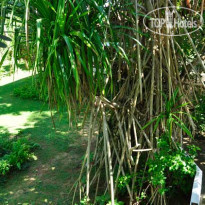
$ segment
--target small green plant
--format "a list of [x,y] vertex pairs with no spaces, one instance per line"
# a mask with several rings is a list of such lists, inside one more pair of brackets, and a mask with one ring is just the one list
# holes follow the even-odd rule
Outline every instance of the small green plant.
[[13,142],[11,145],[11,152],[7,155],[5,155],[5,157],[12,166],[13,164],[13,167],[18,169],[20,170],[23,163],[30,160],[35,158],[35,156],[32,152],[31,154],[31,147],[24,138]]
[[[105,194],[107,195],[97,196],[96,199],[96,204],[99,205],[111,205],[110,196],[109,194]],[[115,200],[115,205],[124,205],[124,202],[119,201]]]
[[96,198],[96,203],[99,205],[105,205],[107,203],[109,203],[107,202],[111,199],[110,198],[109,194],[104,194],[106,195],[98,196]]
[[197,156],[197,152],[201,150],[198,146],[194,145],[189,145],[187,146],[189,155],[193,157],[191,158],[195,158]]
[[17,88],[14,89],[14,96],[19,97],[23,99],[28,99],[39,100],[39,93],[35,87],[27,84],[21,87]]
[[2,175],[6,175],[7,173],[8,172],[9,172],[11,164],[10,166],[10,162],[9,164],[8,160],[0,160],[0,174]]
[[40,86],[38,77],[36,77],[35,80],[35,84],[31,84],[27,83],[25,85],[15,88],[13,92],[14,96],[19,97],[23,99],[42,100],[41,101],[47,102],[48,101],[48,97],[47,94],[43,93],[40,92],[41,89]]
[[[116,205],[124,205],[124,202],[118,201],[117,200],[113,203]],[[110,200],[106,205],[112,205]]]
[[196,166],[194,162],[194,158],[198,149],[196,146],[192,146],[188,147],[189,153],[182,149],[180,144],[172,138],[173,132],[173,127],[178,127],[182,129],[189,137],[193,138],[191,132],[184,123],[177,115],[181,114],[187,114],[180,111],[181,108],[187,105],[187,103],[179,104],[180,97],[178,97],[178,89],[176,89],[173,95],[169,101],[164,94],[165,102],[165,111],[161,113],[155,118],[145,125],[143,129],[144,129],[156,121],[154,128],[154,133],[160,126],[161,121],[165,126],[162,133],[160,137],[157,137],[157,150],[152,157],[148,161],[148,177],[150,182],[153,186],[158,188],[159,193],[163,194],[167,192],[171,193],[179,189],[181,189],[185,194],[189,191],[192,185],[188,179],[192,178],[195,174],[196,170]]
[[132,176],[128,174],[127,174],[124,176],[119,177],[118,184],[118,188],[120,192],[120,193],[124,193],[126,190],[126,185],[128,185],[131,181],[133,177],[134,176]]
[[189,182],[188,178],[192,178],[195,174],[196,170],[196,166],[194,162],[194,156],[197,156],[195,151],[199,148],[191,148],[191,152],[190,155],[180,148],[176,149],[171,148],[167,139],[167,136],[164,135],[157,140],[158,152],[154,153],[153,159],[149,159],[148,163],[148,167],[149,178],[154,187],[158,187],[161,194],[163,194],[168,191],[173,192],[177,187],[181,189],[185,194],[189,191],[192,185]]
[[0,158],[0,175],[4,176],[5,175],[12,170],[15,169],[21,170],[23,165],[27,162],[32,160],[36,160],[37,158],[32,151],[37,147],[37,145],[29,142],[28,139],[29,138],[25,138],[13,139],[11,140],[4,136],[1,136],[0,139],[0,151],[1,149]]
[[137,202],[140,203],[145,199],[147,198],[146,192],[142,191],[144,192],[141,192],[140,196],[137,196],[136,199]]
[[89,202],[91,201],[86,197],[84,197],[84,199],[80,201],[80,205],[93,205]]

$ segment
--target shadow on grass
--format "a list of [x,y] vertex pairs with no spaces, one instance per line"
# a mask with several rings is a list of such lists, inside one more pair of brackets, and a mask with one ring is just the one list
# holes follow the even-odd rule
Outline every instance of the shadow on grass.
[[0,188],[0,204],[7,204],[11,205],[22,204],[57,204],[61,205],[66,204],[70,204],[71,200],[68,195],[69,190],[77,178],[80,171],[82,160],[86,147],[86,143],[77,130],[71,129],[68,127],[67,114],[62,112],[61,117],[56,113],[54,115],[56,130],[53,126],[48,106],[41,102],[30,100],[24,100],[13,96],[13,89],[26,83],[32,83],[32,78],[28,78],[6,85],[0,87],[0,135],[6,134],[9,137],[15,134],[16,137],[28,136],[31,142],[39,144],[40,148],[35,153],[38,159],[37,161],[33,161],[27,169],[12,173],[8,177],[6,182]]
[[20,115],[21,112],[26,111],[44,111],[49,110],[48,105],[38,102],[40,101],[27,100],[23,100],[14,96],[13,93],[14,89],[16,88],[24,85],[27,84],[32,86],[32,77],[30,77],[2,86],[0,86],[0,115],[5,114],[9,114]]

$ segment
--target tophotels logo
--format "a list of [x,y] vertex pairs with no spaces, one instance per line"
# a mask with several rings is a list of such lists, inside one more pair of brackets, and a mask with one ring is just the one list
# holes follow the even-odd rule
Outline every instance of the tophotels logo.
[[156,34],[167,36],[182,36],[193,33],[200,29],[204,23],[203,16],[200,15],[199,12],[193,10],[188,8],[182,7],[177,7],[171,6],[173,7],[165,7],[157,9],[154,10],[150,12],[144,17],[143,22],[146,28],[152,32]]

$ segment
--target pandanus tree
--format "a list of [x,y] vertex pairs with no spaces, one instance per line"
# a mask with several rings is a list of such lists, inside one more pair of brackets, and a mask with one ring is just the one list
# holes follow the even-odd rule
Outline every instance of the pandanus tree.
[[[90,120],[88,145],[79,178],[71,190],[74,194],[73,205],[77,196],[86,201],[96,203],[96,197],[100,193],[104,194],[109,193],[112,205],[118,197],[118,193],[120,177],[126,177],[127,172],[132,177],[129,182],[125,184],[126,190],[125,200],[133,205],[144,191],[151,196],[148,203],[166,204],[166,194],[160,195],[159,190],[160,184],[156,186],[144,180],[138,185],[137,174],[139,169],[146,170],[146,163],[148,158],[153,158],[153,154],[158,150],[157,139],[163,132],[168,136],[170,148],[176,149],[183,145],[183,135],[192,136],[195,130],[194,122],[190,114],[191,102],[195,93],[196,89],[193,83],[193,78],[198,79],[198,71],[205,69],[200,53],[205,48],[198,42],[197,38],[203,40],[203,30],[199,30],[196,38],[188,34],[184,37],[162,36],[150,32],[143,24],[143,18],[148,12],[160,7],[178,5],[182,1],[137,1],[123,0],[119,1],[89,0],[31,0],[18,0],[10,1],[6,0],[1,2],[2,14],[7,20],[5,24],[14,30],[14,64],[18,65],[18,60],[21,56],[23,50],[27,57],[25,58],[28,63],[39,75],[42,93],[48,93],[50,107],[58,109],[63,106],[67,108],[71,123],[73,114],[81,104],[87,107],[85,117],[89,116]],[[201,11],[204,3],[198,0],[194,10]],[[98,137],[94,135],[94,131],[97,127],[99,131]],[[81,179],[86,175],[86,183]],[[195,75],[190,75],[191,71],[195,71]],[[181,96],[177,101],[177,95]],[[192,59],[189,52],[193,55]]]

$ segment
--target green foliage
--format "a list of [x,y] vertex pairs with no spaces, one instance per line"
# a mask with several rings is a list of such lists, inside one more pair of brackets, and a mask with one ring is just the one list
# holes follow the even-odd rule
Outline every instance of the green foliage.
[[18,139],[20,140],[14,141],[11,145],[11,152],[7,155],[5,155],[5,157],[8,161],[13,167],[18,169],[20,170],[23,163],[27,161],[35,158],[35,156],[34,154],[29,151],[31,151],[31,147],[28,143],[27,140],[23,139]]
[[205,97],[204,95],[200,95],[198,98],[199,102],[199,104],[195,106],[195,109],[193,114],[197,123],[197,128],[198,126],[199,131],[204,132],[205,132]]
[[[140,190],[143,186],[144,181],[143,180],[147,181],[147,175],[148,174],[144,173],[144,166],[141,166],[139,165],[137,173],[134,174],[130,174],[126,173],[125,176],[121,176],[119,177],[117,187],[118,185],[118,194],[122,197],[126,195],[127,193],[127,185],[130,186],[131,186],[131,184],[134,176],[135,178],[135,183],[134,192],[136,192]],[[142,193],[138,193],[138,195],[136,197],[136,201],[139,203],[143,201],[147,198],[146,192],[144,191],[140,192]],[[144,161],[143,164],[145,163]]]
[[[109,194],[105,194],[107,195],[97,196],[96,199],[96,204],[99,205],[111,205],[110,197]],[[88,200],[86,196],[82,201],[81,199],[80,205],[93,205],[93,203],[91,203],[89,199]],[[115,200],[115,203],[113,204],[118,205],[124,205],[124,202],[122,202]]]
[[23,99],[28,99],[39,100],[39,93],[35,87],[27,84],[28,85],[21,86],[23,87],[15,88],[14,91],[14,95],[17,97],[19,97]]
[[0,175],[6,175],[7,173],[8,172],[9,172],[11,164],[10,166],[10,162],[9,164],[8,160],[2,160],[4,159],[0,160]]
[[[9,25],[15,27],[13,39],[13,53],[12,58],[14,63],[13,67],[17,67],[19,62],[22,58],[26,60],[30,67],[34,69],[39,75],[41,84],[40,91],[42,95],[49,94],[49,102],[53,107],[62,105],[67,106],[69,113],[74,110],[70,106],[76,106],[75,102],[82,103],[85,96],[92,101],[96,98],[92,96],[100,95],[111,96],[115,90],[119,89],[119,85],[117,82],[114,87],[113,78],[118,78],[112,74],[114,69],[116,72],[116,67],[111,68],[111,66],[120,61],[124,64],[130,65],[129,57],[134,59],[137,52],[126,52],[132,50],[136,43],[142,45],[136,38],[136,33],[145,34],[129,26],[135,23],[134,3],[126,2],[110,3],[110,7],[105,5],[106,1],[98,0],[82,0],[70,1],[61,0],[57,1],[41,0],[24,1],[22,0],[3,0],[0,4],[2,9],[6,9],[5,16],[10,16]],[[124,6],[130,9],[130,15],[124,15]],[[126,23],[121,25],[118,21],[112,20],[120,17]],[[122,39],[123,34],[126,43],[119,43]],[[134,61],[132,67],[136,67]],[[30,29],[25,29],[28,25]],[[26,18],[27,14],[30,18]]]
[[98,205],[103,205],[107,203],[110,199],[110,198],[109,194],[105,194],[107,195],[98,196],[96,197],[96,201]]
[[145,199],[147,198],[146,192],[142,191],[139,197],[138,195],[136,198],[136,201],[139,203]]
[[120,192],[121,193],[123,193],[121,194],[125,193],[127,189],[126,190],[126,185],[128,185],[131,181],[133,177],[132,175],[128,174],[124,175],[126,176],[120,176],[118,180],[118,185],[117,185]]
[[45,102],[48,101],[47,96],[48,95],[40,94],[39,82],[38,84],[39,80],[38,78],[36,81],[37,82],[36,85],[34,85],[26,84],[20,87],[15,88],[13,92],[14,96],[19,97],[23,99],[29,99],[36,100],[40,100]]
[[182,6],[182,0],[177,0],[176,6],[178,7]]
[[179,104],[179,100],[182,98],[177,96],[179,91],[177,88],[169,101],[164,94],[165,102],[165,111],[144,126],[144,128],[148,127],[152,123],[156,122],[154,128],[154,132],[156,131],[162,121],[165,123],[165,127],[164,131],[161,136],[157,138],[157,150],[153,157],[148,162],[148,177],[153,186],[158,187],[161,194],[169,191],[169,193],[173,192],[179,188],[185,193],[190,190],[192,184],[188,179],[192,178],[195,174],[196,170],[196,166],[194,162],[194,158],[198,149],[197,147],[192,145],[188,147],[189,153],[183,150],[179,144],[173,142],[172,137],[173,131],[173,127],[177,126],[183,130],[187,135],[193,138],[190,130],[186,126],[182,120],[176,115],[181,114],[187,114],[180,111],[187,103]]
[[37,145],[35,144],[30,143],[27,138],[22,138],[9,140],[7,137],[3,136],[1,136],[0,139],[0,151],[1,149],[0,158],[0,175],[4,176],[5,175],[10,171],[14,169],[22,170],[22,165],[24,165],[26,161],[27,162],[34,159],[35,160],[37,159],[33,152],[31,151],[37,147]]
[[[45,88],[49,87],[50,98],[50,102],[58,103],[62,102],[67,104],[71,101],[67,98],[71,98],[81,100],[79,96],[81,96],[83,87],[86,88],[95,93],[97,92],[104,93],[105,91],[105,76],[109,76],[111,79],[111,68],[104,43],[105,39],[104,34],[106,27],[108,32],[110,27],[106,13],[105,13],[102,1],[81,1],[83,0],[72,1],[58,0],[60,1],[35,0],[26,5],[24,1],[20,1],[22,4],[15,4],[17,1],[12,2],[15,6],[9,4],[13,13],[10,20],[13,24],[16,18],[22,17],[22,28],[28,23],[24,17],[24,12],[30,10],[29,15],[31,20],[29,23],[29,28],[32,33],[29,37],[31,43],[30,54],[26,48],[29,63],[38,71],[41,82],[41,91],[45,93]],[[25,44],[25,33],[24,29],[18,29],[18,30],[15,34],[16,41],[14,47],[15,64],[17,65],[18,60],[21,56],[22,44]],[[30,59],[33,53],[34,55],[34,61]],[[26,6],[24,11],[21,6]]]
[[[97,205],[111,205],[110,197],[109,194],[105,194],[107,195],[98,196],[96,197],[96,201]],[[124,203],[119,201],[115,200],[115,205],[124,205]]]
[[195,158],[197,156],[197,152],[201,150],[198,146],[194,145],[189,145],[187,146],[189,155],[193,158]]
[[196,150],[198,150],[198,148],[194,147],[191,148],[191,152],[189,156],[184,150],[183,150],[179,148],[177,149],[172,149],[169,144],[167,136],[164,135],[158,139],[157,144],[159,151],[155,153],[153,159],[149,159],[148,165],[149,169],[148,170],[150,181],[155,187],[159,187],[159,191],[162,195],[163,194],[168,191],[172,191],[177,187],[181,188],[185,193],[190,190],[191,186],[192,186],[187,179],[190,177],[194,177],[196,170],[196,166],[194,162],[194,157],[196,154]]
[[13,74],[13,70],[11,69],[11,65],[6,66],[2,66],[0,62],[0,68],[1,66],[0,73],[0,79],[4,78],[2,77],[11,76]]
[[93,205],[89,202],[90,200],[86,197],[84,197],[84,199],[80,201],[80,205]]
[[[117,205],[124,205],[124,202],[120,202],[116,200],[115,200],[114,204]],[[110,200],[106,205],[112,205]]]
[[179,90],[180,89],[176,89],[173,94],[170,100],[168,99],[166,95],[162,94],[164,96],[165,100],[165,111],[161,113],[155,118],[146,124],[142,129],[144,129],[148,127],[151,124],[155,122],[154,131],[155,132],[160,125],[160,124],[164,119],[165,121],[166,128],[165,132],[169,139],[170,144],[171,142],[172,134],[174,125],[177,126],[183,130],[189,137],[193,138],[193,137],[190,130],[188,129],[184,123],[178,116],[180,114],[188,114],[183,112],[182,112],[179,110],[188,104],[189,103],[178,104],[181,98],[181,96],[178,96]]

